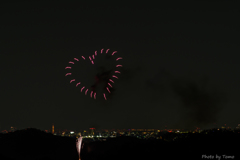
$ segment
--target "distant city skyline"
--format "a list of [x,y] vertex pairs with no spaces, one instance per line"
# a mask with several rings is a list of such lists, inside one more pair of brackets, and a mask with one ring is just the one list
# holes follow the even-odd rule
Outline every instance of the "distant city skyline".
[[[44,129],[41,131],[46,131],[53,134],[54,133],[56,133],[66,131],[70,132],[71,131],[78,132],[89,131],[93,130],[96,131],[113,130],[124,130],[129,131],[127,130],[136,131],[150,131],[154,130],[155,131],[159,130],[163,131],[180,130],[185,130],[187,129],[177,128],[166,128],[168,127],[162,128],[129,128],[122,129],[114,128],[107,128],[103,129],[91,128],[79,129],[75,130],[71,129],[60,129],[62,128],[55,129],[54,123],[53,125],[52,123],[51,129]],[[218,128],[225,129],[230,129],[235,130],[233,129],[238,129],[240,128],[240,124],[239,124],[234,127],[230,127],[225,124],[221,126],[219,126],[215,125],[214,127],[210,128],[203,128],[195,127],[191,129],[189,129],[189,131],[198,130],[202,130]],[[3,130],[1,130],[1,132],[6,131],[10,131],[23,130],[27,128],[25,128],[19,129],[15,127],[11,126],[9,130],[7,128]],[[35,128],[33,127],[26,127],[29,128]],[[34,129],[38,129],[40,130],[42,129],[36,128]]]

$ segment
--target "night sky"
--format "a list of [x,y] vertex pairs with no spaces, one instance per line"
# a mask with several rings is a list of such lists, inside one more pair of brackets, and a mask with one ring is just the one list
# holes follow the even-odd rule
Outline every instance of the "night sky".
[[[53,2],[49,3],[31,2],[6,3],[0,5],[0,63],[1,67],[0,88],[0,130],[7,129],[13,126],[19,129],[31,127],[43,130],[51,128],[53,122],[56,129],[82,130],[93,127],[97,129],[112,128],[118,129],[129,128],[158,128],[163,129],[168,128],[191,129],[197,127],[205,128],[225,125],[235,128],[240,122],[240,105],[239,94],[240,86],[239,64],[240,42],[240,11],[237,5],[230,1],[218,1],[196,1],[190,4],[186,3],[128,4],[114,4],[94,3],[90,4]],[[79,87],[69,83],[70,78],[65,76],[66,72],[65,68],[73,58],[92,55],[97,49],[99,53],[102,48],[117,52],[117,56],[122,57],[121,64],[123,65],[119,79],[115,81],[113,95],[107,100],[95,100],[81,93]],[[94,81],[95,74],[102,74],[100,70],[86,65],[75,69],[84,82]]]

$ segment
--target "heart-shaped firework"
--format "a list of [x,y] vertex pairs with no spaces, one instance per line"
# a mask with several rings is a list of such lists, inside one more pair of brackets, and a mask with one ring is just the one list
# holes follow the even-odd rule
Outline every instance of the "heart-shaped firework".
[[[119,68],[123,66],[119,63],[122,58],[117,56],[117,51],[113,51],[112,53],[108,53],[110,49],[107,49],[104,53],[104,49],[101,49],[100,53],[96,52],[92,55],[88,57],[81,56],[80,58],[73,58],[73,60],[69,62],[69,66],[65,67],[65,69],[69,71],[69,72],[64,75],[67,76],[71,77],[70,82],[71,84],[75,84],[76,87],[81,87],[80,91],[84,93],[85,95],[89,95],[90,97],[96,99],[97,97],[106,99],[107,101],[107,95],[109,95],[112,93],[114,84],[116,79],[118,79],[117,73],[118,74],[120,74]],[[97,73],[96,77],[95,75],[95,81],[93,77],[88,80],[87,79],[87,83],[92,83],[94,84],[88,85],[86,83],[82,82],[84,79],[84,75],[89,75],[89,72],[86,72],[86,69],[94,67],[101,70],[101,74]],[[111,67],[109,70],[105,71],[105,67],[97,67],[97,65],[100,61],[100,57],[106,58],[104,59],[104,65],[109,65],[109,63],[105,62],[106,60],[111,63]],[[78,72],[73,72],[73,68],[76,69],[80,69],[76,66],[79,65],[84,69],[86,73],[83,74],[79,74],[79,70]],[[116,64],[112,65],[113,61]],[[76,78],[80,75],[82,76],[78,78]],[[100,84],[102,87],[99,88]]]

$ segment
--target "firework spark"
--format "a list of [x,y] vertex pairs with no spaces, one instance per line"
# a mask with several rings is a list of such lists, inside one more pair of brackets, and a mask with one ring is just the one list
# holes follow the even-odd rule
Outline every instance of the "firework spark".
[[77,141],[76,144],[77,152],[78,150],[79,160],[80,160],[80,153],[81,149],[82,137],[80,136]]

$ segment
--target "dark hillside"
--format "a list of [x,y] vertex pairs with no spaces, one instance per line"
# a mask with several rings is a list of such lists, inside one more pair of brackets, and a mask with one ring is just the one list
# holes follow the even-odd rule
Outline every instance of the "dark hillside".
[[23,130],[19,130],[12,133],[5,134],[1,134],[0,143],[0,157],[2,154],[1,160],[9,158],[12,159],[25,159],[23,160],[48,159],[48,158],[52,159],[56,158],[57,159],[78,159],[77,151],[75,146],[76,140],[72,138],[66,137],[55,136],[49,133],[46,133],[37,129],[29,128],[30,129]]

